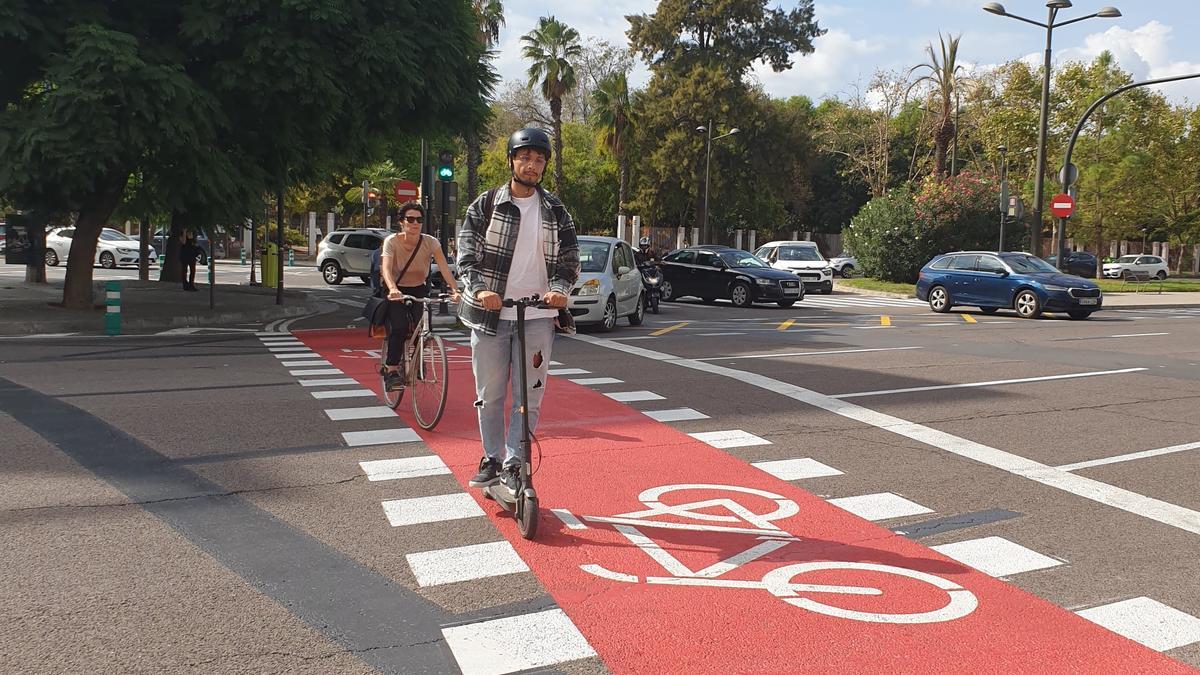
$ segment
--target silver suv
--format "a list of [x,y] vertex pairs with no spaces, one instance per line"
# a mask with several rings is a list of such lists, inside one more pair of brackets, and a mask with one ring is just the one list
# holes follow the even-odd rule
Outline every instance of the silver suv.
[[325,282],[330,285],[339,285],[345,276],[358,276],[365,284],[370,282],[372,256],[375,250],[379,249],[388,234],[388,230],[375,228],[336,230],[319,243],[316,264]]

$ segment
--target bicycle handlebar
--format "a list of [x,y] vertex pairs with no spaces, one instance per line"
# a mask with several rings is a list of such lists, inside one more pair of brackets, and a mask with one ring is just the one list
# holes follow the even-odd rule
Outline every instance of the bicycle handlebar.
[[422,297],[406,296],[399,300],[393,300],[390,302],[402,302],[406,304],[418,303],[427,304],[439,304],[449,300],[451,296],[447,294],[438,294],[420,298]]

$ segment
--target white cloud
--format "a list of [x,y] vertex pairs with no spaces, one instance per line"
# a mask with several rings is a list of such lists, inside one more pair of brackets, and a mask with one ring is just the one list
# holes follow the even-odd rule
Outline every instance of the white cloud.
[[869,78],[875,68],[863,73],[864,64],[869,63],[867,57],[884,51],[884,45],[865,39],[855,39],[846,31],[834,28],[814,40],[815,51],[811,55],[794,57],[792,68],[779,73],[774,73],[768,65],[755,64],[754,73],[769,94],[778,97],[805,95],[815,100],[839,93],[851,83]]
[[[1065,49],[1056,54],[1056,62],[1078,61],[1089,62],[1106,50],[1112,53],[1120,67],[1130,73],[1135,81],[1195,73],[1200,73],[1200,63],[1172,59],[1169,49],[1173,28],[1154,20],[1132,30],[1114,26],[1102,32],[1088,35],[1081,46]],[[1194,80],[1155,86],[1172,100],[1179,101],[1185,98],[1195,101],[1200,100],[1200,81]],[[1040,63],[1041,59],[1038,55],[1034,63]]]

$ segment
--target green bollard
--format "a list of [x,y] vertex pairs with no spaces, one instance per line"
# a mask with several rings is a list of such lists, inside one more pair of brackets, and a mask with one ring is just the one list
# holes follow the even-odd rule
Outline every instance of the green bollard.
[[243,266],[247,265],[246,264],[246,257],[245,250],[243,247],[240,251],[240,264]]
[[106,281],[106,311],[104,323],[106,335],[113,336],[121,334],[121,289],[119,281]]
[[295,257],[294,250],[290,249],[288,251],[288,266],[292,268],[295,264]]

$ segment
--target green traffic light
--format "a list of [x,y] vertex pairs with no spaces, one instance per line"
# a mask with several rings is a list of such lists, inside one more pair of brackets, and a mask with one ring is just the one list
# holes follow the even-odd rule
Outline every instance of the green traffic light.
[[438,178],[441,180],[448,181],[453,179],[454,175],[454,171],[452,166],[447,165],[439,167],[438,172]]

